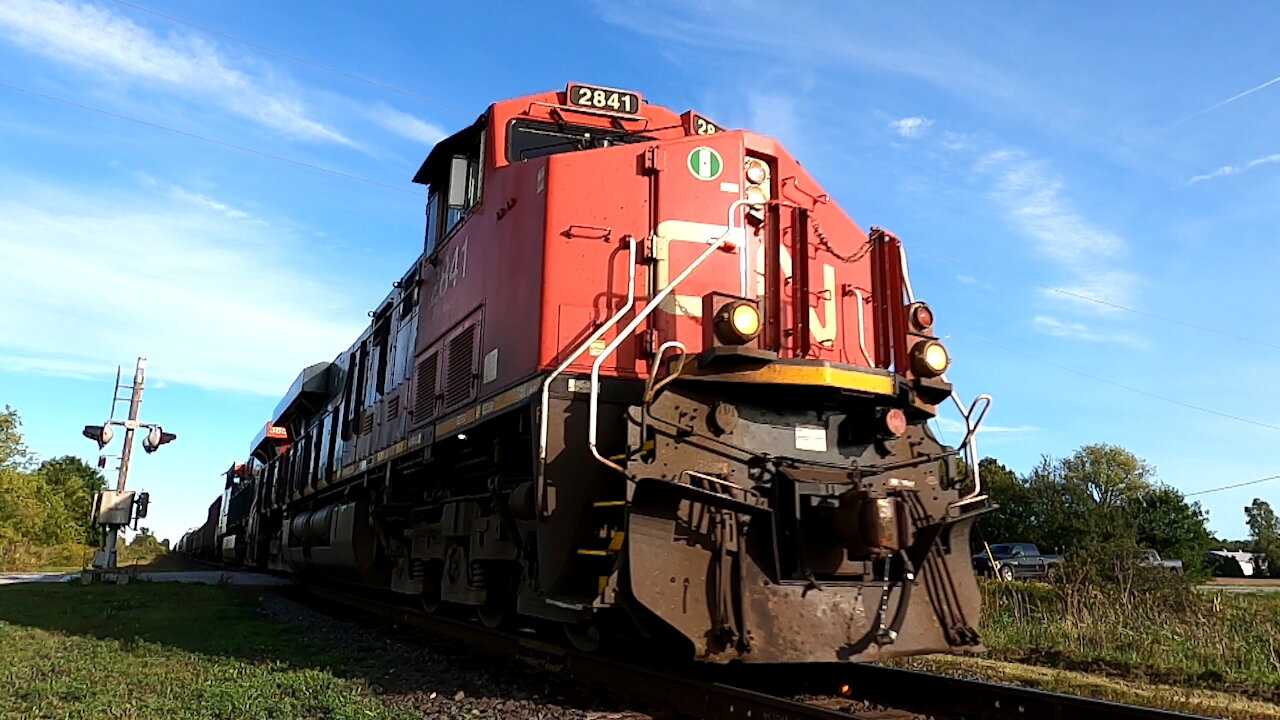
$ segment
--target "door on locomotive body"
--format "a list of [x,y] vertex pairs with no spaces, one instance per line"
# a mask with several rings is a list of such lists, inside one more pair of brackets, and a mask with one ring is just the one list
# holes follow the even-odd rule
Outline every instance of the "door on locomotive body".
[[651,293],[655,294],[676,281],[679,275],[702,255],[710,245],[726,235],[731,245],[711,255],[666,298],[650,322],[661,342],[679,340],[692,356],[704,349],[703,334],[704,296],[710,293],[755,300],[751,260],[759,240],[745,217],[746,207],[732,205],[743,198],[743,132],[726,132],[665,142],[662,147],[666,163],[656,175],[656,202]]
[[407,430],[411,398],[410,388],[415,348],[415,341],[418,318],[417,300],[418,296],[417,278],[418,272],[416,267],[401,283],[402,290],[392,320],[391,358],[389,364],[388,397],[381,445],[385,447],[392,446],[404,438]]
[[[541,356],[544,365],[553,367],[563,361],[626,304],[630,273],[627,235],[637,239],[636,308],[646,295],[644,266],[641,259],[643,238],[649,234],[649,177],[637,171],[651,139],[642,133],[628,133],[606,127],[592,127],[520,120],[512,124],[513,153],[524,143],[519,133],[527,131],[562,140],[540,148],[545,155],[528,161],[546,163],[543,312],[545,316]],[[638,344],[623,342],[601,365],[603,373],[638,374]],[[617,330],[631,320],[632,314],[610,329],[566,370],[571,373],[588,372],[605,347],[617,337]],[[596,143],[613,142],[610,146],[579,149],[585,137]]]

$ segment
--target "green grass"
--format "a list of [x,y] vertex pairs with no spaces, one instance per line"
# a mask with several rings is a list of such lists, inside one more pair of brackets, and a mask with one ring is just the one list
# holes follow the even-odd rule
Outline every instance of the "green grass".
[[983,640],[990,650],[987,657],[1174,685],[1231,691],[1280,703],[1280,598],[1273,595],[1208,594],[1164,588],[1070,589],[1015,583],[984,583]]
[[927,656],[898,660],[892,664],[934,672],[955,673],[1054,691],[1223,718],[1280,719],[1280,595],[1196,592],[1190,583],[1162,574],[1137,574],[1120,583],[1064,582],[1056,585],[982,581],[983,606],[980,630],[987,652],[981,656]]
[[297,718],[374,719],[411,717],[380,703],[361,680],[343,677],[339,668],[356,667],[360,648],[335,649],[303,636],[295,628],[257,618],[252,596],[217,587],[136,582],[126,586],[22,585],[0,589],[0,718],[194,718],[225,719],[262,718],[289,720]]

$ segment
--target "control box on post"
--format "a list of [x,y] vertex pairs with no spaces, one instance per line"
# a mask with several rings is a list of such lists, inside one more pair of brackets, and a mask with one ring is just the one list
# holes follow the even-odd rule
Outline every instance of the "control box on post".
[[100,526],[125,526],[133,522],[133,512],[135,495],[134,491],[104,490],[97,494],[95,498],[93,517],[94,524]]

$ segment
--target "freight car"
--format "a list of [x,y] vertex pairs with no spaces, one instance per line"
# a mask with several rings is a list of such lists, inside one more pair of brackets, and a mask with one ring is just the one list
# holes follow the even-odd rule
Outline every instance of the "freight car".
[[252,466],[245,464],[235,464],[224,475],[224,493],[209,506],[205,521],[202,525],[189,531],[179,539],[177,551],[208,561],[232,565],[243,565],[246,559],[248,524],[254,508],[254,495],[257,479],[249,475]]
[[190,530],[179,540],[179,547],[183,552],[203,560],[214,561],[219,559],[216,550],[218,541],[217,536],[219,518],[222,514],[223,498],[219,496],[208,508],[204,523],[197,528]]
[[[224,522],[218,538],[224,557],[317,579],[377,587],[418,598],[428,611],[469,606],[491,627],[521,616],[560,623],[575,646],[593,647],[612,633],[665,639],[696,659],[713,662],[858,661],[977,648],[978,591],[968,555],[970,525],[989,506],[979,484],[973,438],[990,398],[962,405],[945,376],[950,356],[935,335],[933,310],[913,296],[901,243],[889,232],[857,226],[779,142],[749,131],[726,130],[693,111],[679,115],[627,91],[571,83],[566,89],[494,103],[470,126],[436,144],[413,179],[426,187],[424,250],[371,313],[372,323],[346,352],[302,371],[253,442],[249,459],[229,482],[222,507],[244,522]],[[961,451],[941,444],[926,424],[946,401],[954,401],[969,426]]]

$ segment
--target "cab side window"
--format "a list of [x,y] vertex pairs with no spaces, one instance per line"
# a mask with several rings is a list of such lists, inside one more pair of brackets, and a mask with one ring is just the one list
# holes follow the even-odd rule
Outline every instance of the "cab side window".
[[426,210],[425,241],[425,252],[428,256],[433,253],[440,238],[440,194],[434,186],[429,189]]
[[484,117],[475,125],[437,144],[415,177],[414,181],[428,186],[424,248],[426,255],[430,257],[460,224],[473,213],[482,200],[483,180],[483,162],[485,146]]

